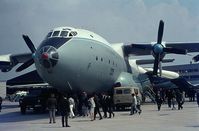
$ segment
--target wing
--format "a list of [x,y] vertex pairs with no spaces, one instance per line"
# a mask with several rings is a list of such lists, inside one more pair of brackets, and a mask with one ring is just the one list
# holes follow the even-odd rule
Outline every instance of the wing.
[[196,85],[194,85],[187,81],[186,79],[179,77],[179,78],[171,80],[172,84],[173,83],[180,88],[180,89],[185,91],[186,92],[194,91],[195,90],[199,89],[199,87]]
[[19,63],[23,63],[27,61],[32,58],[32,53],[25,53],[21,54],[13,54],[1,55],[0,58],[0,70],[3,72],[7,72],[9,71],[15,66]]
[[[128,55],[134,55],[138,56],[143,55],[151,55],[152,50],[153,52],[154,45],[155,43],[154,42],[147,44],[137,43],[125,44],[123,45],[124,53]],[[187,53],[198,52],[199,52],[199,42],[163,42],[163,45],[168,49],[173,48],[181,50],[187,50]],[[168,51],[167,53],[169,53]],[[170,53],[172,53],[171,51]]]
[[134,55],[138,56],[143,55],[151,55],[151,53],[152,45],[150,44],[140,44],[142,43],[138,44],[133,44],[135,43],[131,44],[124,44],[123,47],[124,54],[129,55]]
[[176,48],[181,49],[186,49],[188,53],[197,52],[199,52],[199,42],[186,42],[188,43],[184,42],[167,42],[166,44],[165,42],[166,47]]
[[43,81],[43,80],[38,74],[36,70],[29,72],[24,74],[11,79],[6,81],[7,93],[8,94],[12,94],[16,92],[17,91],[22,90],[26,90],[33,87],[35,88],[38,87],[44,88],[42,87],[52,87],[47,83]]
[[167,77],[168,78],[164,77],[166,78],[160,77],[155,77],[151,74],[148,73],[149,78],[151,82],[152,84],[153,82],[153,87],[167,89],[172,89],[177,88],[186,92],[187,93],[189,93],[195,90],[199,89],[199,87],[193,85],[187,81],[183,78],[179,77],[174,79],[171,79]]
[[43,80],[38,74],[36,70],[29,72],[25,74],[19,76],[11,79],[9,80],[7,80],[6,84],[9,86],[15,86],[17,85],[20,86],[18,85],[23,86],[30,86],[32,84],[46,84]]

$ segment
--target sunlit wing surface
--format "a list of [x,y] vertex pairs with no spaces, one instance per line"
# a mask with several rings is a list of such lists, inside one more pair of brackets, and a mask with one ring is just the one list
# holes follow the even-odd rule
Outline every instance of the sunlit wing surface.
[[16,65],[19,63],[23,63],[32,58],[32,54],[30,53],[25,53],[21,54],[15,54],[1,55],[0,58],[0,69],[2,72],[6,72],[10,70]]

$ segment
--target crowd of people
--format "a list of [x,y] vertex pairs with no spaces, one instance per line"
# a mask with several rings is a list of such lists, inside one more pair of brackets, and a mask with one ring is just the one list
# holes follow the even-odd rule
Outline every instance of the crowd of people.
[[[181,91],[182,90],[177,89],[161,90],[161,89],[157,91],[156,94],[156,101],[158,109],[158,111],[160,111],[162,103],[167,103],[169,108],[172,108],[170,109],[175,110],[176,108],[179,110],[183,109],[183,105],[185,101],[185,94],[186,96],[185,92]],[[199,104],[199,97],[198,99],[198,106]],[[176,106],[177,104],[177,107]]]
[[[68,117],[70,118],[74,118],[78,116],[86,117],[90,117],[91,122],[92,121],[96,120],[96,116],[99,115],[99,120],[101,120],[104,118],[111,118],[115,116],[115,115],[113,112],[113,100],[111,96],[109,95],[103,94],[99,94],[93,93],[93,94],[88,96],[86,92],[82,92],[82,93],[79,97],[74,95],[75,96],[67,96],[66,94],[55,97],[55,95],[53,94],[48,98],[47,103],[48,107],[47,108],[49,111],[49,123],[56,123],[55,114],[57,108],[62,118],[62,126],[65,127],[70,127],[68,123]],[[103,116],[100,111],[102,109],[99,108],[102,108],[103,112]]]
[[[74,95],[58,94],[60,95],[51,94],[47,101],[47,108],[49,112],[49,123],[56,123],[56,112],[57,112],[61,115],[62,127],[71,127],[68,123],[68,118],[83,117],[88,117],[92,121],[96,120],[96,116],[98,115],[100,120],[107,118],[113,118],[115,115],[113,111],[114,111],[114,105],[112,96],[104,93],[100,94],[92,93],[94,94],[89,95],[85,92],[83,92],[79,95]],[[177,109],[179,110],[183,109],[183,104],[185,100],[185,93],[179,90],[180,89],[161,90],[161,89],[156,91],[156,98],[157,108],[159,112],[161,110],[161,106],[163,103],[167,103],[169,108],[173,110]],[[132,98],[132,102],[131,106],[130,115],[132,115],[137,114],[135,113],[141,114],[142,110],[141,109],[141,99],[139,95],[135,93],[131,94]],[[198,107],[199,107],[199,90],[197,90],[196,95]],[[0,113],[1,111],[2,97],[0,97]]]

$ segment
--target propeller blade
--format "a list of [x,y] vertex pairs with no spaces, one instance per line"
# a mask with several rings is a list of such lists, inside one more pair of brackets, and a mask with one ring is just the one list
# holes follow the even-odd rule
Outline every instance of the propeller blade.
[[157,54],[155,57],[154,67],[153,68],[153,75],[157,75],[158,69],[160,58],[160,54]]
[[25,41],[27,45],[33,54],[36,50],[36,47],[35,49],[34,45],[30,39],[27,35],[22,35],[24,40],[25,40]]
[[159,64],[159,74],[161,78],[162,75],[162,61],[160,61]]
[[199,60],[199,55],[194,56],[192,59],[195,61],[193,62],[198,62]]
[[159,24],[158,33],[157,44],[161,44],[162,42],[163,32],[164,28],[164,24],[163,20],[160,20]]
[[167,53],[181,54],[187,54],[187,50],[183,49],[171,48],[166,47],[162,49],[164,50],[163,51]]
[[34,62],[34,60],[32,58],[30,59],[24,63],[19,67],[16,69],[16,72],[19,72],[27,68],[33,64]]

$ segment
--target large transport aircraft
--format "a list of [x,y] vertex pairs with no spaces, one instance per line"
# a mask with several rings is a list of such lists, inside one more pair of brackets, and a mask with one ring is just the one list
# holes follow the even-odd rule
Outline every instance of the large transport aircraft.
[[[68,27],[58,27],[50,31],[37,49],[35,48],[33,43],[27,35],[23,35],[24,40],[32,53],[4,55],[0,56],[0,68],[2,72],[8,72],[15,66],[20,63],[24,63],[15,70],[19,72],[27,68],[35,63],[36,71],[42,79],[60,91],[70,91],[75,92],[84,91],[89,93],[98,92],[104,92],[112,90],[115,86],[126,86],[139,87],[142,93],[147,92],[150,88],[156,84],[161,87],[168,87],[168,83],[176,85],[172,80],[180,78],[177,73],[169,71],[165,71],[161,69],[161,63],[173,61],[172,59],[164,60],[164,56],[168,53],[181,54],[186,55],[187,53],[199,51],[199,43],[197,42],[182,43],[178,42],[164,42],[162,41],[164,26],[164,22],[161,20],[159,24],[157,42],[147,43],[110,43],[100,36],[93,32],[87,30]],[[149,55],[153,54],[155,60],[143,60],[129,59],[129,56]],[[149,69],[142,68],[140,64],[154,64],[153,68]],[[159,81],[159,78],[167,79],[167,82]],[[158,77],[158,83],[156,82]],[[166,82],[166,86],[164,86]]]

